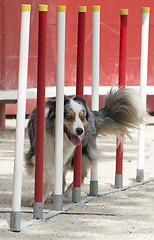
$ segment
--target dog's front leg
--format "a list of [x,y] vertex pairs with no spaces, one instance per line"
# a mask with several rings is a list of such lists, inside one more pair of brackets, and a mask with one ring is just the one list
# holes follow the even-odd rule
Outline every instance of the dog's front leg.
[[49,183],[45,181],[43,184],[43,200],[44,204],[45,202],[48,198],[50,190],[50,184]]
[[45,165],[44,167],[44,171],[43,186],[43,202],[52,202],[53,200],[50,194],[53,193],[54,189],[54,167],[52,166],[48,166],[48,169]]
[[64,203],[65,202],[69,202],[71,200],[72,194],[73,182],[72,182],[64,193],[63,196]]

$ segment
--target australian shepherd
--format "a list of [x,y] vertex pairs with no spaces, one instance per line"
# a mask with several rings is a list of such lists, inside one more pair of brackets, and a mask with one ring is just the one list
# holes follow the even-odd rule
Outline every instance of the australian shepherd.
[[[73,170],[75,150],[82,140],[82,174],[81,179],[82,183],[87,174],[87,170],[91,168],[92,163],[98,159],[98,148],[96,142],[97,135],[116,135],[123,133],[129,137],[131,136],[129,130],[137,127],[139,123],[143,120],[143,112],[141,106],[139,97],[135,90],[130,89],[116,90],[112,88],[105,98],[105,103],[104,107],[98,111],[93,111],[89,109],[84,99],[78,96],[71,98],[64,97],[64,143],[63,150],[64,154],[63,161],[63,185],[64,197],[69,195],[72,185],[65,191],[66,182],[65,177],[68,170]],[[45,124],[44,147],[44,169],[43,192],[43,200],[46,201],[49,193],[54,191],[54,181],[55,159],[55,131],[56,101],[50,100],[45,103]],[[36,113],[37,109],[35,108],[31,114],[28,126],[28,132],[30,143],[30,148],[26,155],[26,166],[27,172],[34,177],[35,159],[36,129]]]

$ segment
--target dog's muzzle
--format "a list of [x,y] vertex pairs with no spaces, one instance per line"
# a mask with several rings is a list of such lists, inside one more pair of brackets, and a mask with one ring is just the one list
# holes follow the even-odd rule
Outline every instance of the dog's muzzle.
[[64,131],[66,134],[68,138],[71,142],[73,145],[77,146],[81,144],[81,139],[77,136],[81,136],[83,133],[83,129],[81,128],[77,128],[76,131],[77,135],[72,134],[67,128],[68,127],[64,126]]
[[83,129],[81,128],[77,128],[76,131],[77,135],[80,136],[83,134]]

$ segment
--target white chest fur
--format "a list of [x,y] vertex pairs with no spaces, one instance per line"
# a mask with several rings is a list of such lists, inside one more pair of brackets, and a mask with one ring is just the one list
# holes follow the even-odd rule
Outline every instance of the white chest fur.
[[[44,143],[44,164],[52,164],[54,167],[55,163],[55,140],[53,136],[48,133],[45,132]],[[63,164],[65,164],[70,156],[72,155],[75,148],[75,146],[70,142],[65,134],[64,133],[64,138],[63,155]]]

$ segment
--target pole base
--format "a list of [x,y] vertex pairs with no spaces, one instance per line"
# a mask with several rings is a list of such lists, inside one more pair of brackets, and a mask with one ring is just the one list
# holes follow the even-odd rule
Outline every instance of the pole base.
[[43,219],[43,202],[34,202],[34,207],[33,218],[36,219]]
[[76,203],[80,203],[81,201],[81,187],[73,187],[72,192],[72,202]]
[[91,180],[90,183],[90,191],[89,196],[98,196],[98,181]]
[[61,195],[54,195],[54,200],[53,201],[54,205],[54,209],[58,211],[62,211],[63,209],[63,196]]
[[145,181],[144,180],[144,169],[137,169],[136,181],[139,182]]
[[12,211],[10,217],[10,231],[15,232],[20,232],[21,231],[20,226],[21,212],[19,211]]
[[119,188],[117,189],[121,188],[122,190],[123,186],[123,174],[116,174],[115,177],[115,188]]

